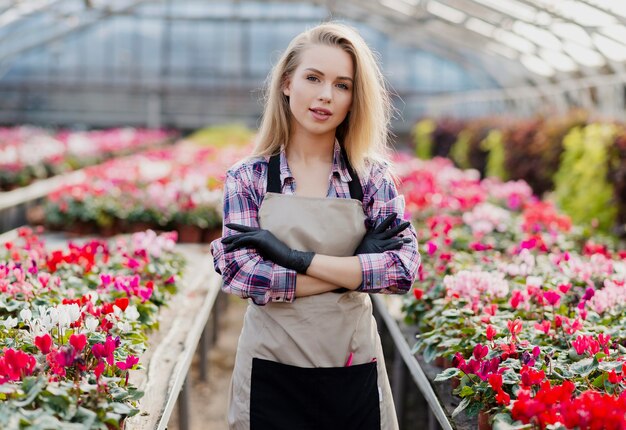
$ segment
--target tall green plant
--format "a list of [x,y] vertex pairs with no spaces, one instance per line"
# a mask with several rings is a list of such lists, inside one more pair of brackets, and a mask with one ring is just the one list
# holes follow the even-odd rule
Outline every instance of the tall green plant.
[[488,151],[488,156],[487,160],[486,173],[486,177],[497,177],[505,181],[509,178],[508,177],[505,166],[505,151],[503,139],[503,133],[499,130],[495,129],[490,131],[486,138],[481,143],[481,149]]
[[452,147],[450,151],[450,156],[457,165],[458,166],[463,169],[468,169],[472,167],[469,156],[470,148],[470,142],[472,137],[472,133],[468,130],[464,130],[459,133],[457,140]]
[[560,167],[554,177],[555,189],[554,193],[557,204],[571,217],[575,224],[586,225],[592,224],[602,231],[608,231],[613,225],[616,219],[617,209],[612,203],[614,193],[612,184],[607,181],[609,147],[615,139],[616,128],[610,124],[591,124],[583,128],[579,127],[573,128],[565,137],[563,143],[564,151],[561,157]]
[[413,129],[416,152],[416,156],[422,159],[432,159],[433,141],[432,134],[437,126],[434,121],[430,119],[423,119],[416,124]]

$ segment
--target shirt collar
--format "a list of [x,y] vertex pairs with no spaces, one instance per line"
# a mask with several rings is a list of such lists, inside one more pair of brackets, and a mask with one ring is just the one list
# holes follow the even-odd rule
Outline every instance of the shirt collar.
[[[352,179],[348,171],[346,163],[341,154],[341,147],[337,139],[335,137],[333,161],[332,169],[332,173],[337,173],[343,182],[350,182]],[[284,144],[281,148],[280,157],[280,177],[281,185],[284,185],[286,178],[293,178],[293,176],[287,162]]]

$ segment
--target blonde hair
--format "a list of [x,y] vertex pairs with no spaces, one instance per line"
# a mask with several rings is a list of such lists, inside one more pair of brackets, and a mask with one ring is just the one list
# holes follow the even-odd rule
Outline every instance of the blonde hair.
[[355,75],[351,110],[336,130],[336,137],[345,148],[351,164],[359,175],[366,175],[366,160],[389,163],[388,134],[392,111],[391,99],[387,90],[384,78],[373,53],[356,30],[346,25],[337,23],[323,23],[300,34],[293,39],[269,75],[265,90],[265,109],[257,138],[257,142],[252,156],[269,156],[279,153],[281,145],[289,143],[291,115],[289,101],[282,91],[287,78],[291,77],[301,61],[301,52],[313,45],[322,45],[339,47],[351,56],[354,66]]

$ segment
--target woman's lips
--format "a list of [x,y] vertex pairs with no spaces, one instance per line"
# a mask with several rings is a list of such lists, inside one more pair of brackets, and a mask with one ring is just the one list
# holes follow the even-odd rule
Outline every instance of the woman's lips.
[[310,109],[312,116],[316,119],[320,121],[324,121],[328,119],[332,114],[329,110],[319,108],[321,109]]

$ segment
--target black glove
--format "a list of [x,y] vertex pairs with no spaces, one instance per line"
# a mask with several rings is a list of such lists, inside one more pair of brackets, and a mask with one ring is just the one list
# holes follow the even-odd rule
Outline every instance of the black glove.
[[254,227],[229,223],[225,227],[241,232],[221,239],[221,242],[226,245],[225,252],[231,252],[238,249],[245,248],[253,248],[258,251],[261,256],[283,267],[294,270],[299,273],[305,274],[315,254],[315,253],[294,250],[290,248],[273,235],[270,231]]
[[385,251],[400,249],[404,243],[411,243],[411,238],[396,238],[394,237],[407,228],[411,222],[404,222],[395,227],[388,229],[397,217],[397,213],[391,213],[379,226],[367,232],[355,252],[355,255],[362,254],[377,253],[381,253]]

